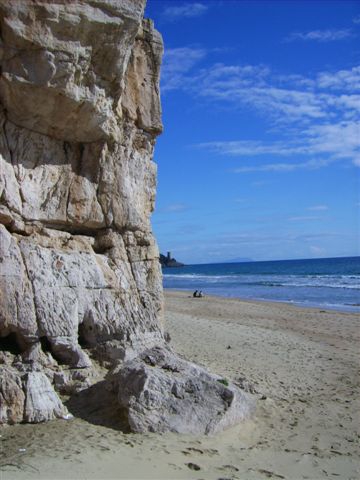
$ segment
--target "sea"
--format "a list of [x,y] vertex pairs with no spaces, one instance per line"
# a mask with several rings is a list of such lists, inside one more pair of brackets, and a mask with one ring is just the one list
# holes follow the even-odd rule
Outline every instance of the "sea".
[[163,284],[165,289],[188,290],[192,291],[201,290],[205,294],[226,297],[291,303],[299,306],[314,307],[351,312],[360,312],[360,257],[331,258],[296,260],[267,261],[189,265],[182,267],[163,268]]

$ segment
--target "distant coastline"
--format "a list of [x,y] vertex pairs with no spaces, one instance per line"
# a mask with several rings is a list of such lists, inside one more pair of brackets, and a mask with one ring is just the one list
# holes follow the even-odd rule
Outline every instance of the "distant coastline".
[[168,268],[181,267],[185,266],[186,265],[182,263],[177,261],[176,259],[171,256],[171,252],[167,252],[167,254],[166,256],[160,253],[160,255],[159,260],[162,267]]

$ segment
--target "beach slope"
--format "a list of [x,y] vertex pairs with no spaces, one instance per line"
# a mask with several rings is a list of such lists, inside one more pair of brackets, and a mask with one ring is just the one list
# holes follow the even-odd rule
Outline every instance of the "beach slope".
[[91,415],[69,421],[56,420],[48,424],[7,426],[1,429],[2,480],[31,478],[146,479],[264,479],[268,478],[305,479],[335,478],[356,479],[360,477],[359,448],[359,320],[357,315],[317,309],[306,309],[278,303],[266,303],[214,297],[193,298],[189,292],[166,291],[166,327],[171,336],[174,349],[186,358],[205,366],[225,378],[233,380],[248,390],[257,392],[258,404],[254,419],[215,436],[197,437],[170,434],[158,435],[139,435],[122,433],[116,412],[99,409]]

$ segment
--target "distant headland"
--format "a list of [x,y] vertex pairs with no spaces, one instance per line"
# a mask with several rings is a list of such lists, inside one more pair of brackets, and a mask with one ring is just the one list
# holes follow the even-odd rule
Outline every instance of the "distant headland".
[[174,258],[171,257],[171,252],[167,252],[167,255],[160,254],[160,258],[159,258],[161,266],[164,267],[183,267],[184,265],[183,263],[179,262]]

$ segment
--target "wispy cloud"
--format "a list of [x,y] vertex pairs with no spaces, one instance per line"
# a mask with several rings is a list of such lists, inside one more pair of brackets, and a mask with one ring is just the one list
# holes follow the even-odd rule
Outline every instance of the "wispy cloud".
[[172,21],[184,18],[195,17],[201,16],[208,10],[208,6],[202,3],[184,3],[180,5],[171,6],[167,7],[163,10],[162,15],[165,19]]
[[360,65],[349,70],[342,70],[335,72],[321,72],[317,77],[317,83],[319,87],[324,89],[328,88],[330,89],[341,90],[360,91]]
[[311,153],[309,146],[301,143],[293,143],[284,141],[280,142],[267,143],[258,141],[239,140],[241,141],[222,141],[201,143],[195,146],[200,148],[204,148],[208,150],[219,154],[242,157],[257,156],[268,155],[285,156],[287,157],[293,155],[306,154]]
[[[267,162],[261,165],[256,162],[249,165],[242,165],[232,171],[239,173],[262,171],[267,172],[289,172],[297,170],[311,170],[326,167],[335,162],[346,161],[360,167],[360,66],[334,71],[319,72],[307,77],[300,75],[282,75],[275,73],[266,65],[233,65],[200,63],[204,58],[209,56],[209,52],[199,47],[185,47],[170,50],[165,54],[163,91],[182,90],[194,98],[213,105],[227,105],[234,109],[254,111],[271,124],[271,130],[281,132],[279,141],[262,141],[243,139],[233,139],[229,141],[215,141],[203,143],[196,146],[217,154],[242,158],[270,157]],[[273,161],[279,156],[282,161]]]
[[[330,82],[329,78],[333,72],[327,72],[314,79],[302,79],[302,85],[299,85],[300,78],[272,75],[270,69],[264,66],[226,66],[217,64],[206,70],[200,70],[196,78],[186,85],[196,94],[207,99],[230,103],[234,106],[247,107],[266,113],[278,122],[296,121],[309,122],[328,118],[330,110],[338,111],[347,109],[349,114],[353,114],[353,110],[359,110],[360,102],[360,96],[355,94],[354,85],[360,72],[360,67],[349,71],[335,72],[333,86],[337,83],[337,90],[346,90],[346,92],[330,93],[326,84]],[[345,82],[347,87],[343,88]]]
[[[297,138],[285,141],[268,143],[257,141],[230,141],[202,143],[197,146],[219,154],[240,157],[275,156],[286,157],[286,162],[269,163],[261,165],[242,166],[231,170],[235,173],[246,173],[259,171],[268,172],[289,172],[297,170],[312,170],[325,167],[336,161],[350,159],[354,165],[359,165],[360,155],[360,122],[352,121],[331,124],[313,125],[298,131]],[[289,157],[309,157],[313,158],[298,162],[289,161]]]
[[287,42],[298,40],[308,41],[329,42],[333,41],[342,40],[353,36],[353,32],[349,29],[337,29],[339,30],[331,29],[325,30],[315,30],[307,32],[294,32],[289,35],[286,39]]
[[[287,157],[287,161],[255,166],[244,166],[237,169],[237,173],[256,171],[292,171],[298,169],[312,169],[324,167],[335,161],[346,159],[351,160],[354,165],[360,166],[360,94],[356,93],[360,83],[360,67],[334,72],[321,72],[314,77],[308,79],[297,76],[277,76],[264,66],[226,66],[217,64],[207,70],[206,74],[202,71],[198,74],[196,83],[189,83],[188,87],[195,94],[217,103],[228,103],[235,108],[246,108],[255,110],[261,115],[272,121],[272,125],[286,126],[286,138],[280,141],[270,142],[242,140],[209,142],[197,145],[219,154],[242,157],[271,156]],[[296,162],[288,162],[288,157],[302,157],[312,157]]]
[[356,16],[352,19],[352,22],[357,25],[360,25],[360,14]]
[[336,123],[327,123],[320,125],[313,125],[303,132],[308,141],[309,146],[311,153],[326,154],[333,158],[342,159],[346,158],[352,160],[355,165],[360,156],[360,121],[352,121],[344,121]]
[[166,49],[164,54],[163,63],[162,70],[163,68],[163,74],[172,73],[185,73],[189,71],[194,65],[206,55],[206,50],[199,48],[184,47],[180,48]]
[[188,210],[189,206],[183,203],[175,203],[173,204],[168,205],[164,208],[159,210],[160,212],[167,213],[175,213],[182,212]]
[[292,216],[294,217],[290,217],[288,220],[292,222],[315,221],[319,220],[322,217],[314,216]]
[[323,159],[315,159],[304,162],[292,163],[274,163],[266,164],[255,166],[245,166],[233,169],[232,170],[233,173],[241,173],[264,172],[291,172],[297,170],[315,170],[323,167],[328,165],[330,161]]
[[206,50],[199,48],[183,47],[181,48],[166,49],[164,54],[162,68],[162,91],[164,92],[181,88],[185,78],[189,81],[189,77],[184,76],[201,60],[206,56]]

